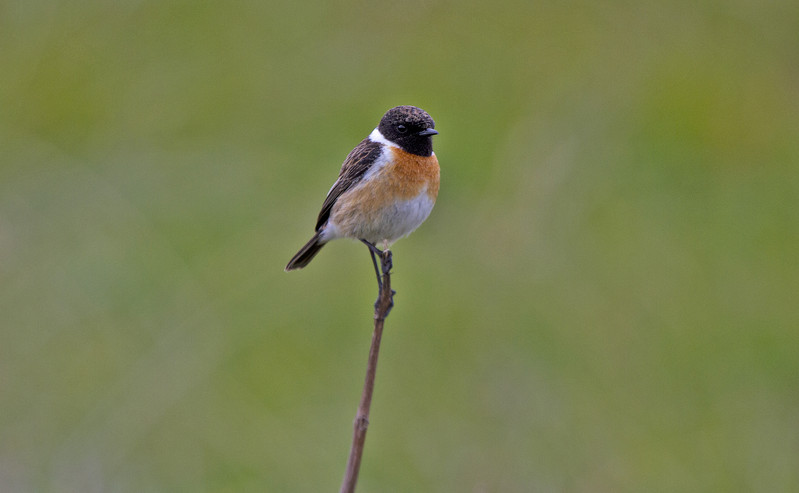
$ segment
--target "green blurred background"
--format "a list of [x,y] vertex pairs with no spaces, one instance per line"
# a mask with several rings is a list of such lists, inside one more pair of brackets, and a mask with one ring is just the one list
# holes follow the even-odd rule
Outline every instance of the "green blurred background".
[[422,228],[394,246],[396,306],[387,322],[359,492],[622,492],[799,491],[799,3],[793,1],[645,2],[362,2],[30,1],[0,2],[0,489],[5,492],[200,491],[336,492],[342,477],[366,363],[375,290],[371,263],[364,246],[344,241],[329,245],[307,270],[285,274],[282,267],[311,234],[319,207],[347,152],[371,131],[385,110],[400,103],[421,106],[436,119],[443,181],[437,207]]

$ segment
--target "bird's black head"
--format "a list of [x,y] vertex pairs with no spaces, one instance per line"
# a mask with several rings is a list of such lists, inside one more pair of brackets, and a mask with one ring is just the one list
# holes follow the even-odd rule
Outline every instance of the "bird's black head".
[[398,106],[389,110],[381,119],[378,129],[385,138],[396,144],[404,150],[410,153],[422,156],[430,156],[432,152],[432,136],[438,133],[434,128],[435,124],[430,115],[423,110],[413,106]]

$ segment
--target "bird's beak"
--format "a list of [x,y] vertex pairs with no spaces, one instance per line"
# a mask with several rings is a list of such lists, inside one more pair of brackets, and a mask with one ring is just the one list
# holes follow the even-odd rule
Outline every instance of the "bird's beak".
[[438,133],[439,132],[432,128],[428,128],[417,133],[419,134],[416,135],[422,136],[426,136],[437,135]]

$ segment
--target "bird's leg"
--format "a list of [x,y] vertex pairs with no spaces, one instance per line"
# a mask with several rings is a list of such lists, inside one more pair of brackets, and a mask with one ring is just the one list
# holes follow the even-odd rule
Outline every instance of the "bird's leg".
[[393,266],[393,259],[392,252],[387,248],[381,252],[381,267],[383,274],[389,273]]
[[[376,310],[383,299],[385,289],[389,289],[388,300],[388,304],[385,313],[386,316],[393,306],[393,296],[396,292],[390,288],[390,276],[388,275],[393,266],[392,252],[386,248],[382,251],[373,244],[364,239],[359,240],[364,243],[369,248],[378,283],[378,297],[375,303]],[[377,257],[380,257],[380,268],[378,268]]]
[[376,255],[381,257],[381,264],[382,266],[383,253],[384,252],[380,250],[373,244],[364,239],[359,240],[364,243],[369,248],[378,283],[379,293],[382,292],[383,283],[382,282],[381,277],[376,258]]
[[381,291],[380,291],[377,303],[380,303],[384,294],[383,289],[387,289],[389,291],[387,303],[385,306],[385,312],[384,316],[387,316],[394,304],[393,297],[396,292],[395,290],[391,289],[389,273],[393,266],[392,252],[387,248],[382,252],[381,259],[381,268],[384,274],[383,278],[384,282],[381,286]]

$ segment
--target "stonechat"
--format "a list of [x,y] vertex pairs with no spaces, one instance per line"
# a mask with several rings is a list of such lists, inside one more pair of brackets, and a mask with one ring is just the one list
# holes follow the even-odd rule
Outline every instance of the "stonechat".
[[430,214],[438,194],[440,174],[438,161],[432,149],[432,136],[438,134],[433,119],[422,109],[412,106],[398,106],[387,111],[371,134],[352,150],[343,163],[338,178],[328,193],[317,219],[314,235],[289,262],[284,270],[288,271],[305,267],[327,242],[339,238],[350,238],[362,241],[369,247],[374,259],[378,244],[387,249],[397,240],[408,235],[420,226]]

